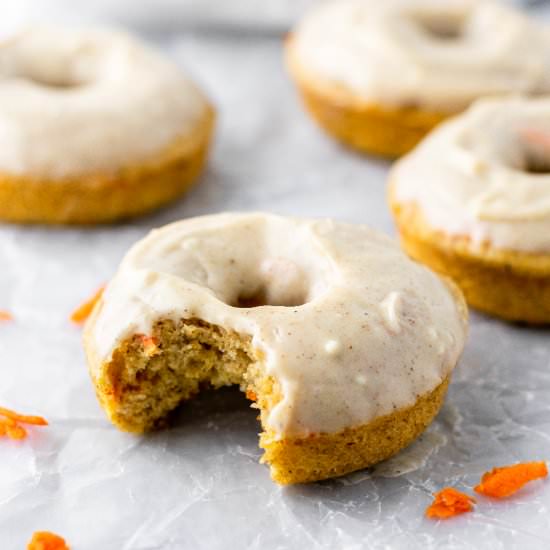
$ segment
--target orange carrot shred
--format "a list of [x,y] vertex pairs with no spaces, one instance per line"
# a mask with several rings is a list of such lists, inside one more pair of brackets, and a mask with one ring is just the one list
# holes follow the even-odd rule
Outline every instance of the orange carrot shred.
[[82,304],[72,313],[70,318],[73,323],[80,324],[84,323],[91,313],[93,309],[96,304],[100,299],[105,289],[105,285],[102,285],[96,292],[92,297]]
[[27,550],[70,550],[68,546],[63,538],[53,533],[45,531],[35,532],[27,546]]
[[10,438],[14,440],[21,440],[27,438],[27,431],[21,426],[15,423],[15,425],[6,427],[6,435]]
[[150,357],[160,354],[160,349],[158,345],[158,341],[155,337],[143,335],[137,335],[141,341],[143,345],[145,354]]
[[489,472],[485,473],[482,477],[480,484],[475,487],[475,491],[486,496],[497,498],[503,498],[512,495],[529,482],[533,480],[546,477],[548,474],[548,469],[545,462],[528,462],[507,466],[494,468]]
[[462,493],[451,487],[447,487],[434,494],[434,500],[430,506],[426,509],[426,515],[428,518],[445,519],[461,514],[472,511],[474,502],[476,502],[474,498],[466,494]]
[[49,424],[43,417],[38,416],[34,416],[22,415],[16,412],[6,408],[0,406],[0,415],[12,420],[18,422],[25,424],[30,424],[34,425],[45,426]]
[[19,440],[24,439],[27,434],[26,430],[11,419],[0,419],[0,435],[9,437],[10,439]]
[[7,311],[3,310],[0,310],[0,321],[9,321],[13,320],[13,316]]
[[41,426],[49,425],[44,418],[37,416],[28,416],[19,414],[9,409],[0,407],[0,437],[6,436],[15,440],[20,440],[26,438],[27,434],[26,429],[19,423]]
[[252,401],[256,401],[257,400],[257,396],[255,392],[253,390],[247,389],[245,394],[248,399]]

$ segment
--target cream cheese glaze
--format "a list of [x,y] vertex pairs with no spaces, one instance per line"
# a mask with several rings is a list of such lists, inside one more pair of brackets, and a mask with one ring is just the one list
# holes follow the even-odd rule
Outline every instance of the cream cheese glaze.
[[182,74],[179,68],[125,34],[109,31],[38,27],[24,31],[0,44],[0,172],[48,178],[61,178],[102,171],[115,170],[159,153],[175,139],[192,133],[205,115],[208,105],[200,91]]
[[[321,432],[336,432],[346,427],[362,425],[377,417],[414,404],[418,397],[435,389],[452,370],[464,346],[466,331],[465,310],[444,282],[431,271],[407,258],[390,238],[366,227],[325,220],[294,219],[259,213],[214,215],[185,220],[156,230],[130,250],[104,293],[102,304],[89,328],[87,338],[99,360],[93,370],[108,361],[120,341],[135,333],[148,333],[159,318],[196,318],[251,336],[253,346],[263,351],[266,371],[279,382],[284,397],[270,412],[266,423],[280,436],[300,436]],[[261,294],[266,305],[255,307],[236,307],[240,299]]]
[[550,100],[513,98],[500,100],[480,100],[464,113],[437,128],[414,150],[395,165],[391,172],[392,198],[400,203],[414,202],[418,205],[430,226],[451,235],[469,236],[474,247],[486,243],[496,248],[528,252],[550,252]]
[[420,106],[428,109],[446,112],[459,111],[480,96],[508,93],[547,94],[550,90],[550,27],[543,25],[500,3],[488,0],[334,0],[313,10],[296,29],[293,40],[293,54],[303,70],[314,78],[342,85],[364,99],[386,106]]

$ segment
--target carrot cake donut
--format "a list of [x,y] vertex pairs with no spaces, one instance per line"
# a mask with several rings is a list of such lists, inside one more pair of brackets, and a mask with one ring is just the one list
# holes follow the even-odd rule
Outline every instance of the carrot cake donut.
[[550,99],[508,99],[504,100],[480,100],[466,112],[438,128],[412,152],[397,163],[390,175],[390,202],[405,250],[414,258],[453,278],[462,289],[468,302],[478,309],[509,320],[542,323],[550,323]]
[[88,321],[85,332],[85,346],[91,375],[100,401],[111,421],[122,430],[141,433],[159,426],[171,411],[206,385],[214,387],[238,384],[259,410],[262,429],[260,445],[265,451],[262,461],[270,465],[272,478],[282,484],[320,480],[360,469],[387,458],[411,442],[425,429],[441,406],[452,371],[464,346],[467,312],[459,291],[423,266],[408,259],[391,239],[366,227],[324,220],[293,219],[258,213],[213,215],[186,220],[156,230],[130,250]]
[[0,44],[0,219],[15,222],[71,223],[87,224],[111,221],[143,213],[173,200],[189,188],[203,167],[213,124],[213,110],[204,96],[173,64],[125,34],[108,31],[38,27],[23,32]]
[[498,2],[486,0],[334,0],[314,9],[298,26],[287,42],[287,64],[300,90],[307,108],[320,125],[343,142],[362,151],[394,157],[407,152],[433,127],[445,118],[466,108],[472,101],[481,96],[519,92],[533,94],[550,93],[550,29]]

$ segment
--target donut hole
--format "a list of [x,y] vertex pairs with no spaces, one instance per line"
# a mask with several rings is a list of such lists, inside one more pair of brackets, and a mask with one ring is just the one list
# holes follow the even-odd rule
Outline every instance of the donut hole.
[[529,174],[540,175],[546,175],[550,174],[550,157],[543,155],[536,151],[528,151],[525,155],[523,165],[521,168],[522,171]]
[[252,293],[244,292],[238,295],[236,301],[230,305],[240,308],[250,308],[266,306],[272,306],[295,307],[303,305],[309,301],[309,297],[302,292],[298,293],[292,292],[274,295],[267,287],[263,286]]
[[441,16],[436,16],[425,14],[418,14],[412,19],[423,35],[434,41],[456,41],[461,39],[465,33],[465,21],[463,17]]
[[303,266],[293,259],[278,256],[276,257],[268,257],[260,261],[258,265],[248,273],[248,277],[243,278],[243,284],[236,289],[234,299],[227,302],[234,307],[247,308],[269,306],[296,307],[306,304],[317,292],[311,288],[311,275],[306,272]]
[[79,88],[85,84],[81,82],[70,81],[69,79],[61,80],[63,79],[47,80],[38,80],[33,77],[32,81],[36,84],[43,87],[59,89],[68,89]]
[[25,78],[37,86],[54,89],[65,90],[79,88],[85,85],[85,81],[76,78],[72,75],[65,73],[52,74],[38,73],[32,73],[34,74],[25,75]]
[[317,246],[310,229],[306,226],[298,228],[293,224],[272,218],[264,219],[251,217],[251,223],[244,225],[228,223],[222,230],[205,228],[174,242],[173,240],[158,244],[151,251],[155,254],[149,260],[148,253],[142,253],[139,264],[173,275],[197,288],[197,292],[204,293],[229,306],[239,308],[270,307],[295,307],[304,305],[323,295],[331,286],[335,275],[334,267],[326,253]]
[[19,79],[37,87],[52,90],[60,90],[58,91],[77,89],[87,85],[96,79],[97,68],[96,65],[96,60],[87,63],[66,61],[54,57],[47,63],[42,64],[31,61],[23,60],[9,69],[3,76]]
[[45,91],[70,91],[92,84],[107,75],[114,74],[115,64],[120,54],[115,40],[100,32],[49,28],[40,26],[35,29],[24,32],[6,45],[4,54],[9,63],[4,63],[0,70],[1,76],[9,79],[13,78]]
[[252,294],[242,294],[238,296],[236,302],[232,306],[240,308],[248,308],[259,307],[274,304],[268,304],[267,296],[265,288],[259,290]]
[[519,133],[519,144],[516,143],[516,147],[519,152],[517,156],[516,169],[529,174],[539,175],[550,174],[550,135],[547,131],[538,129],[534,127],[523,128]]

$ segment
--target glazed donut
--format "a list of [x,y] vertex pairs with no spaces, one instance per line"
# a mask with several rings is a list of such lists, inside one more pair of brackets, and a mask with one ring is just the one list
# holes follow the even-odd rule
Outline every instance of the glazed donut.
[[504,100],[480,100],[461,115],[438,128],[412,152],[397,163],[390,175],[390,201],[405,249],[412,257],[453,278],[462,289],[469,303],[480,310],[510,320],[544,323],[550,322],[550,99],[508,99]]
[[130,250],[86,325],[85,344],[89,367],[99,400],[111,421],[124,431],[143,432],[158,426],[175,407],[198,392],[203,384],[218,387],[237,383],[260,411],[263,428],[259,444],[265,451],[262,461],[270,464],[272,479],[283,484],[326,479],[368,466],[396,453],[423,432],[441,406],[451,374],[465,343],[467,312],[459,291],[419,264],[409,260],[389,238],[368,228],[325,220],[303,220],[255,213],[214,215],[181,221],[154,231]]
[[541,94],[550,92],[550,30],[505,5],[487,0],[336,0],[322,5],[305,18],[292,35],[287,44],[287,63],[309,111],[321,126],[343,142],[360,150],[393,157],[407,152],[432,128],[443,119],[464,109],[474,100],[482,96],[509,93]]
[[0,219],[17,222],[70,223],[90,223],[107,222],[143,213],[171,201],[188,189],[203,167],[213,123],[213,110],[201,92],[172,64],[126,35],[118,32],[37,27],[15,36],[0,44]]

